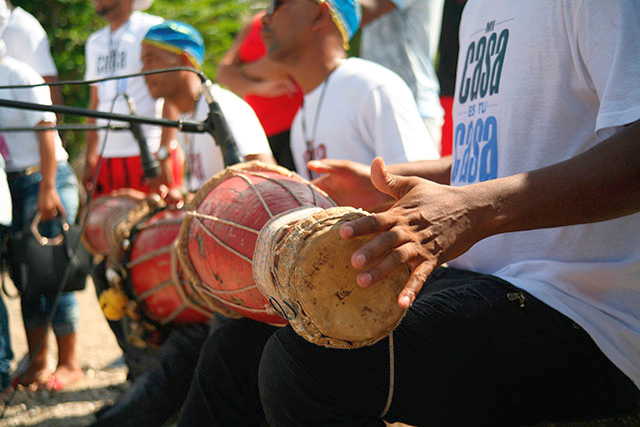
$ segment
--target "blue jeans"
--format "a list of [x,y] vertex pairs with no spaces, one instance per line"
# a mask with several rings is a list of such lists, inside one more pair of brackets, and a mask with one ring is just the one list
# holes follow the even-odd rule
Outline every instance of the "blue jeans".
[[[29,175],[9,176],[9,184],[13,206],[13,221],[11,227],[12,232],[22,231],[30,224],[37,210],[37,199],[42,175],[38,172]],[[56,182],[56,188],[67,215],[67,220],[70,224],[75,220],[79,203],[77,179],[67,162],[60,162],[57,167]],[[61,294],[58,300],[58,305],[52,319],[53,330],[56,336],[64,336],[75,331],[78,318],[78,310],[77,301],[73,292]],[[23,321],[26,329],[38,328],[47,326],[48,317],[53,307],[54,296],[42,295],[40,297],[21,301]],[[40,224],[40,230],[43,236],[50,237],[59,233],[59,224],[54,221]]]
[[[10,373],[10,362],[13,358],[13,354],[11,346],[8,316],[4,300],[0,294],[0,392],[9,386],[10,378],[9,371]],[[0,225],[0,242],[3,240],[5,231],[4,226]]]

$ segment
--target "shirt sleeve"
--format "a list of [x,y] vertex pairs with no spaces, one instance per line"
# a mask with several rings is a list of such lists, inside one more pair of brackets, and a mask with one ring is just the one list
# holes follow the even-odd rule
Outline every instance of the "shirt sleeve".
[[92,47],[93,41],[93,36],[90,36],[85,45],[85,69],[84,80],[93,80],[97,78],[95,71],[95,58],[91,54]]
[[45,33],[36,44],[34,52],[35,57],[34,60],[34,68],[41,76],[57,76],[58,72],[55,64],[50,52],[50,45]]
[[[15,100],[25,102],[51,105],[50,91],[47,86],[42,86],[38,87],[25,89],[17,89],[13,90],[13,95]],[[23,110],[24,123],[15,124],[21,126],[34,126],[43,121],[55,123],[57,118],[53,112],[47,112],[31,110]],[[15,74],[14,83],[21,85],[29,85],[43,83],[43,79],[30,67],[25,64],[21,64],[20,72]]]
[[397,75],[397,79],[389,79],[386,84],[378,86],[372,90],[362,105],[361,114],[362,126],[366,141],[370,141],[370,147],[376,156],[381,156],[388,164],[427,159],[437,159],[439,155],[436,142],[431,139],[419,114],[413,97],[409,89]]
[[584,0],[576,12],[574,29],[578,55],[584,66],[584,72],[589,85],[592,85],[600,104],[595,130],[599,132],[605,129],[625,125],[640,120],[640,2],[633,0],[615,0],[608,2],[604,8],[599,0]]

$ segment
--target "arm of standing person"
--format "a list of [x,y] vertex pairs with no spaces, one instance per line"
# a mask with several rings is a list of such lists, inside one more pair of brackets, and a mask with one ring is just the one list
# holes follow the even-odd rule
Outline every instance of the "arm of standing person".
[[[64,104],[62,92],[59,86],[50,86],[50,93],[53,104],[62,105]],[[49,75],[47,76],[43,76],[44,81],[48,83],[54,83],[58,81],[57,75]],[[57,113],[57,122],[60,123],[63,115]]]
[[[98,132],[94,130],[86,131],[86,143],[85,164],[83,178],[83,184],[87,192],[93,191],[93,180],[94,182],[98,159]],[[89,108],[93,110],[97,110],[99,101],[98,96],[98,90],[97,86],[90,86],[90,97]],[[87,118],[87,124],[95,125],[96,121],[94,118]]]
[[[367,287],[384,277],[400,264],[408,264],[412,269],[412,274],[398,298],[399,305],[409,307],[426,279],[436,267],[459,256],[481,240],[496,234],[605,221],[640,211],[640,122],[636,122],[589,150],[571,159],[537,170],[461,187],[446,186],[416,177],[404,177],[389,173],[379,157],[372,164],[372,180],[376,188],[398,200],[388,211],[363,218],[343,225],[339,233],[346,239],[373,233],[381,233],[352,254],[351,262],[355,268],[363,270],[357,277],[358,285]],[[614,164],[615,168],[602,167]]]
[[250,25],[246,25],[239,33],[231,47],[225,54],[219,64],[217,78],[218,82],[225,86],[239,96],[244,97],[251,94],[267,97],[274,97],[290,93],[295,93],[296,89],[295,85],[288,76],[281,71],[279,66],[264,56],[260,59],[251,63],[241,63],[239,56],[240,47],[250,30]]
[[[40,163],[40,169],[42,177],[39,188],[37,203],[38,210],[41,215],[41,219],[45,221],[58,215],[63,218],[65,218],[64,208],[56,189],[56,171],[57,165],[55,151],[55,141],[56,131],[50,130],[38,132]],[[55,126],[54,122],[40,121],[37,126]]]

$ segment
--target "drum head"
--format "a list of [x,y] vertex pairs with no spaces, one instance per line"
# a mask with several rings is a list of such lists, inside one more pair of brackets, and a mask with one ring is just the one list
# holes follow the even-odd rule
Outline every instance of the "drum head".
[[[273,264],[272,271],[255,271],[263,277],[255,279],[263,288],[261,282],[275,279],[277,283],[266,286],[267,292],[275,293],[273,301],[284,309],[295,331],[310,342],[332,348],[356,348],[372,344],[388,335],[400,322],[406,311],[397,305],[397,298],[409,277],[410,271],[407,266],[400,266],[385,279],[368,288],[362,288],[355,283],[358,271],[351,266],[351,254],[374,236],[367,236],[346,240],[339,237],[339,229],[342,223],[367,215],[364,211],[340,206],[313,213],[306,218],[290,224],[283,232],[271,233],[278,241],[272,246],[274,250],[268,256]],[[262,233],[258,246],[262,246]]]
[[258,234],[268,220],[282,212],[302,206],[314,206],[329,207],[335,205],[329,197],[310,183],[284,168],[266,165],[259,162],[250,162],[229,167],[211,179],[196,195],[181,229],[178,244],[180,260],[190,280],[206,294],[211,303],[218,305],[220,313],[233,317],[243,316],[267,323],[281,325],[286,323],[282,318],[267,311],[267,301],[255,285],[252,274],[252,260]]

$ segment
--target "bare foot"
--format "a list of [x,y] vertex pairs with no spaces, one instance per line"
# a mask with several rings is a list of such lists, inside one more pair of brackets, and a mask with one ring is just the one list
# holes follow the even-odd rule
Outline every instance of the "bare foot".
[[84,378],[84,373],[80,368],[67,366],[63,365],[59,365],[56,370],[51,376],[46,383],[45,387],[50,390],[59,391],[64,389],[68,386],[79,381]]
[[34,391],[46,384],[51,375],[51,371],[47,368],[46,363],[40,363],[32,362],[22,374],[21,374],[12,381],[12,386],[23,386]]

